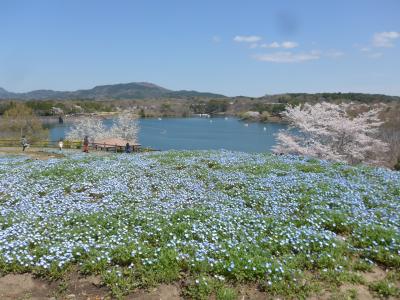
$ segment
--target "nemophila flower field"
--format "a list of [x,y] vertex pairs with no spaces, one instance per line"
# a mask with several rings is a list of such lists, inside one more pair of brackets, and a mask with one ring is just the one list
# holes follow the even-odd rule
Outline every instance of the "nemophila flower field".
[[73,267],[83,274],[98,274],[116,297],[138,288],[164,283],[181,281],[186,297],[206,298],[213,293],[220,299],[234,299],[236,285],[255,283],[268,294],[303,297],[345,282],[362,283],[363,279],[359,272],[378,266],[392,270],[398,277],[400,265],[400,173],[382,169],[356,167],[292,156],[276,156],[268,154],[251,154],[223,151],[182,151],[127,155],[67,154],[65,158],[42,161],[21,157],[0,157],[0,267],[3,272],[30,272],[52,278],[60,278]]

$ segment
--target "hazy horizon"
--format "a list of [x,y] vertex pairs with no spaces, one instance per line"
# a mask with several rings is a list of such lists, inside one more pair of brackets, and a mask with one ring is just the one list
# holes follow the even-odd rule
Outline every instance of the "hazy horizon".
[[[266,93],[259,95],[243,95],[245,94],[237,95],[227,95],[217,91],[199,90],[192,90],[199,92],[206,92],[224,95],[228,97],[238,97],[242,96],[247,97],[252,97],[256,98],[271,95],[275,95],[295,93],[315,94],[322,93],[357,93],[376,94],[380,94],[390,96],[400,96],[400,94],[388,94],[368,92],[356,91],[326,91],[328,90],[320,91],[294,91],[288,92],[270,93]],[[174,91],[186,90],[191,91],[191,90],[183,88],[178,90],[173,90],[168,87],[159,85],[159,84],[152,82],[146,82],[143,81],[139,82],[123,82],[113,83],[97,84],[97,85],[85,88],[65,90],[58,90],[46,88],[40,88],[33,90],[20,91],[16,92],[8,89],[2,86],[0,88],[4,88],[7,92],[18,93],[26,93],[39,90],[48,90],[62,92],[72,92],[80,90],[89,90],[97,86],[112,85],[120,84],[139,83],[149,83],[154,84],[162,88],[165,88]]]

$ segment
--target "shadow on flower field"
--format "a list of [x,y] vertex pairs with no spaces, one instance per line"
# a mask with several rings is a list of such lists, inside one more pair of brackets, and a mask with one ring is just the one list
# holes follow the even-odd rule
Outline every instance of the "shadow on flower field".
[[341,164],[294,156],[281,156],[222,151],[172,151],[155,153],[99,155],[65,151],[62,157],[50,153],[41,153],[46,160],[6,153],[0,157],[0,299],[100,299],[105,297],[109,299],[262,299],[269,298],[292,299],[369,299],[380,297],[396,299],[400,294],[400,173],[384,169]]

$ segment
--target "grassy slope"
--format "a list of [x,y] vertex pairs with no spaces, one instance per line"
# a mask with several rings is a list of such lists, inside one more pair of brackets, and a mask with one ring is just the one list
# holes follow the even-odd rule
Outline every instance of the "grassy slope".
[[152,154],[104,156],[73,154],[64,159],[52,159],[45,161],[35,161],[24,158],[0,157],[0,267],[3,273],[14,272],[30,272],[50,278],[62,278],[69,271],[77,268],[81,274],[99,274],[115,296],[121,296],[136,288],[180,281],[186,296],[202,299],[213,293],[220,299],[234,299],[237,284],[256,283],[265,293],[297,297],[304,297],[325,289],[334,289],[344,283],[366,284],[360,271],[367,271],[378,265],[391,271],[385,280],[371,284],[370,289],[382,294],[399,295],[399,291],[393,286],[400,278],[400,174],[386,170],[350,166],[294,157],[278,157],[265,154],[248,154],[233,152],[216,151],[212,152],[165,152]]

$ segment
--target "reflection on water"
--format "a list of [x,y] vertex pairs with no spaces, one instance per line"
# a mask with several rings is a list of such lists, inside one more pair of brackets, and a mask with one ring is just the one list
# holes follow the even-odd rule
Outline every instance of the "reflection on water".
[[[139,122],[140,127],[139,142],[144,146],[162,150],[177,149],[186,149],[190,150],[199,149],[222,149],[243,151],[250,152],[260,152],[269,151],[275,143],[275,139],[274,134],[281,129],[285,129],[287,125],[272,123],[244,123],[235,118],[214,118],[210,119],[202,118],[166,118],[162,119],[140,119]],[[67,122],[63,124],[54,124],[48,125],[50,129],[50,139],[54,141],[64,137],[70,126]],[[111,126],[113,121],[112,119],[104,120],[105,126]]]

